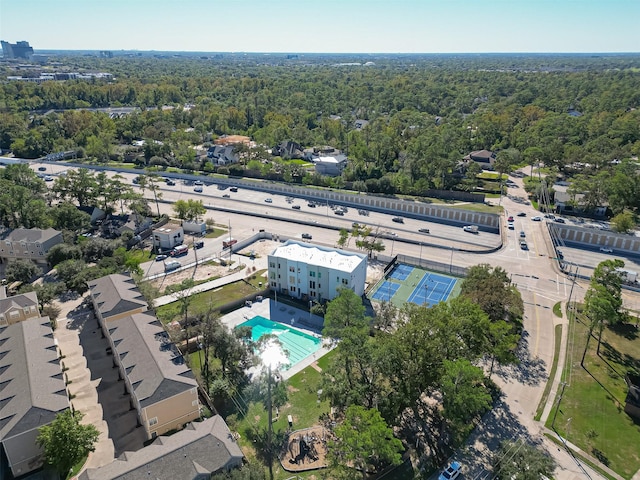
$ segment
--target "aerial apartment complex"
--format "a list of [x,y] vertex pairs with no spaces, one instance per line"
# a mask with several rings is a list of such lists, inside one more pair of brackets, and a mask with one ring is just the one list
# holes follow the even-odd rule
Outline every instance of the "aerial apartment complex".
[[337,296],[341,288],[349,288],[359,296],[363,295],[366,276],[367,262],[366,255],[342,250],[314,245],[293,240],[290,240],[278,247],[268,256],[268,271],[270,288],[276,292],[297,298],[318,301],[329,301]]

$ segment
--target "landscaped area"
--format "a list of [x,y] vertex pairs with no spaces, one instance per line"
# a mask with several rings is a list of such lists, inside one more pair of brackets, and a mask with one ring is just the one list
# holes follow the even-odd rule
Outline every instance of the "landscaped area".
[[638,320],[604,329],[599,355],[597,351],[597,328],[589,340],[582,368],[581,362],[589,329],[580,312],[578,320],[572,322],[567,347],[567,360],[562,381],[567,382],[556,416],[556,408],[552,411],[547,422],[547,428],[554,426],[559,434],[625,478],[630,479],[640,467],[640,421],[634,421],[624,410],[627,387],[624,377],[627,372],[640,370],[640,348],[639,333],[635,324]]

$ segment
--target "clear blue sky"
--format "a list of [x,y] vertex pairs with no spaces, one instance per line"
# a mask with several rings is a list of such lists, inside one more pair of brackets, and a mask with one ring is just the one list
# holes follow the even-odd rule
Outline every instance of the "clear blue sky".
[[640,0],[0,0],[0,38],[12,42],[27,39],[35,49],[139,50],[283,52],[381,52],[404,53],[514,52],[640,52]]

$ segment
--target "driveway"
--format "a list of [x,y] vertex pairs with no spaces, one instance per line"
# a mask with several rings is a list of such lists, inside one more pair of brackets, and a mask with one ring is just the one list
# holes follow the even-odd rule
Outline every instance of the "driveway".
[[111,355],[107,353],[108,344],[91,309],[81,302],[85,299],[81,297],[75,300],[64,302],[59,304],[63,310],[54,334],[62,354],[67,377],[70,382],[68,389],[73,397],[71,401],[74,408],[84,414],[83,423],[91,423],[99,430],[100,436],[96,445],[96,450],[89,455],[86,468],[95,468],[109,463],[125,451],[134,451],[142,448],[145,440],[144,429],[137,426],[136,410],[130,407],[129,396],[124,393],[124,382],[118,379],[118,369],[113,367],[113,360]]

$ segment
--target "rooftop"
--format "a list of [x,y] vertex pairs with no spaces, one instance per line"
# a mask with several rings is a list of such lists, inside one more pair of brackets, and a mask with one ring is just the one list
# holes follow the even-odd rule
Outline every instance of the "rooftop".
[[68,408],[69,402],[57,351],[48,317],[30,319],[0,329],[0,439],[12,437],[49,423],[54,419],[57,413]]
[[0,291],[0,314],[4,313],[13,308],[23,309],[24,307],[31,306],[38,306],[38,301],[37,296],[35,292],[29,292],[22,294],[17,295],[6,298],[6,291],[3,287]]
[[142,307],[146,310],[147,304],[131,277],[120,274],[112,274],[89,282],[89,288],[101,314],[103,319],[138,309]]
[[271,255],[289,260],[300,262],[315,266],[326,267],[336,270],[347,272],[352,272],[362,261],[366,261],[366,256],[363,254],[359,254],[337,249],[322,247],[306,243],[289,240],[283,245],[276,248]]
[[120,362],[125,370],[132,386],[135,394],[142,408],[198,386],[192,372],[186,365],[182,356],[175,346],[169,339],[159,320],[150,311],[131,315],[108,323],[110,335],[116,348],[114,355],[120,356]]
[[18,228],[8,233],[6,239],[14,242],[23,241],[33,243],[42,243],[62,233],[52,228],[44,230],[35,228],[29,229]]
[[155,479],[160,480],[209,478],[209,475],[227,467],[240,466],[243,455],[222,417],[217,415],[202,422],[195,422],[173,435],[159,437],[150,445],[135,452],[126,452],[114,461],[100,468],[86,470],[79,476],[80,480],[108,480],[125,479],[130,480]]

